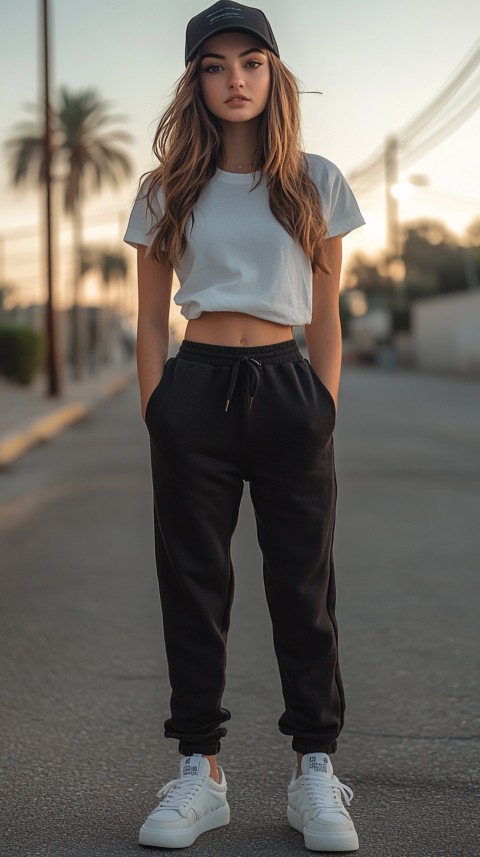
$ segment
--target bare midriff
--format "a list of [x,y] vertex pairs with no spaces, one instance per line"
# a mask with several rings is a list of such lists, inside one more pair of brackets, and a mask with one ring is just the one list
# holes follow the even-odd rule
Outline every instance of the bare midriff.
[[203,312],[199,318],[190,320],[187,325],[184,336],[186,340],[212,344],[231,346],[258,346],[278,343],[293,338],[292,325],[285,325],[240,312],[222,311],[216,312]]

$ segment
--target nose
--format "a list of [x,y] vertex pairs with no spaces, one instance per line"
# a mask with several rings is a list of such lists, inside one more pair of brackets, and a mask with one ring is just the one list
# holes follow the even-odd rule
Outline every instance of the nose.
[[229,88],[233,89],[237,89],[243,87],[244,83],[241,75],[239,71],[235,70],[231,73],[231,78],[229,84]]

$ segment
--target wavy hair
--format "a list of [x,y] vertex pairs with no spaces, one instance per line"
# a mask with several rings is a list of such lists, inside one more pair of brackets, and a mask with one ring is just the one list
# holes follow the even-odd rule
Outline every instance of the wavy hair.
[[[215,174],[224,154],[220,123],[205,105],[200,86],[200,55],[198,51],[176,85],[173,98],[158,122],[152,149],[160,165],[141,176],[139,181],[153,224],[149,233],[154,236],[148,253],[156,260],[175,267],[186,248],[189,217],[194,222],[194,208],[204,187]],[[259,185],[262,175],[266,177],[271,212],[291,236],[298,242],[309,259],[314,273],[319,269],[329,274],[324,242],[328,235],[318,191],[309,174],[307,162],[301,147],[299,92],[297,79],[274,53],[265,49],[269,57],[271,81],[267,105],[260,118],[253,168],[262,174],[252,190]],[[163,214],[160,218],[153,204],[160,190],[164,193]]]

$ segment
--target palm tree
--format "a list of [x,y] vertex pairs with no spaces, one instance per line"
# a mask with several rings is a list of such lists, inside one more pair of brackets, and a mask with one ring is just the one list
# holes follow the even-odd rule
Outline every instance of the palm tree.
[[128,264],[124,254],[106,248],[90,247],[82,250],[81,263],[81,270],[82,276],[91,270],[96,270],[100,276],[105,293],[105,300],[102,300],[99,312],[100,350],[100,363],[107,363],[111,358],[111,343],[112,339],[111,320],[111,314],[114,304],[111,299],[111,284],[119,286],[116,304],[122,310],[122,304],[126,304],[125,296],[123,290],[127,283]]
[[[82,221],[82,205],[89,194],[102,190],[105,184],[117,187],[121,181],[131,175],[132,164],[127,154],[117,145],[132,142],[131,134],[121,129],[108,127],[114,122],[124,121],[124,116],[109,114],[110,103],[102,99],[95,89],[90,88],[74,93],[63,86],[60,90],[58,110],[52,110],[52,170],[56,180],[63,184],[63,196],[64,210],[72,219],[73,269],[73,318],[74,368],[76,377],[81,376],[84,362],[81,346],[78,305],[81,273]],[[15,133],[5,144],[10,157],[12,182],[16,185],[31,181],[41,185],[45,180],[45,152],[43,124],[39,118],[17,124]],[[34,109],[39,112],[38,105],[27,105],[27,109]]]

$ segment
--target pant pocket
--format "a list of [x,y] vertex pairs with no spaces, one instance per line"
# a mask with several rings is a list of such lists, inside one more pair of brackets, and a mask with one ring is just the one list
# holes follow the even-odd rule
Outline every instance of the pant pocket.
[[160,380],[151,393],[146,405],[144,421],[148,428],[149,417],[152,409],[152,404],[157,395],[162,387],[165,381],[169,367],[169,365],[174,358],[172,357],[167,360],[164,366],[163,372]]
[[335,402],[332,395],[329,390],[315,371],[312,367],[308,359],[305,358],[305,361],[309,367],[310,373],[314,381],[321,393],[324,399],[326,399],[328,403],[331,410],[334,421],[336,420],[336,407]]

